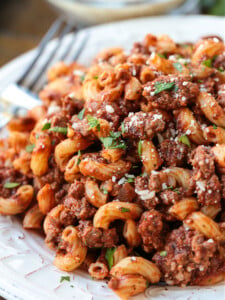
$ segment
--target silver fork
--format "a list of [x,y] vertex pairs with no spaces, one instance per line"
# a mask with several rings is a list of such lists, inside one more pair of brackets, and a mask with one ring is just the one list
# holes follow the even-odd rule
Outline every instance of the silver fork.
[[[33,58],[24,72],[17,81],[8,85],[1,91],[0,98],[0,131],[7,124],[12,117],[22,115],[28,110],[36,106],[41,104],[37,94],[41,85],[45,82],[44,78],[45,72],[52,64],[57,56],[57,60],[65,60],[70,54],[73,47],[76,43],[77,37],[77,30],[70,24],[61,19],[57,19],[52,25],[41,41]],[[87,31],[83,38],[76,48],[70,60],[71,61],[77,60],[82,50],[83,50],[88,39],[88,32]],[[57,36],[57,38],[53,48],[48,51],[47,60],[45,57],[46,55],[46,49],[48,46],[50,41]],[[61,49],[66,35],[71,32],[72,36],[65,48]],[[41,67],[37,68],[37,66],[44,57],[45,59]],[[56,55],[62,50],[59,56]]]

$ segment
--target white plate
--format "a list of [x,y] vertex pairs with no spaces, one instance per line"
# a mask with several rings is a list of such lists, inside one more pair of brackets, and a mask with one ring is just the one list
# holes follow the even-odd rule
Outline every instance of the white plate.
[[[8,299],[21,299],[26,300],[45,299],[49,300],[54,299],[81,299],[88,300],[119,299],[107,287],[106,283],[94,281],[87,274],[80,271],[76,271],[71,274],[59,271],[52,264],[54,253],[47,249],[42,238],[33,232],[24,230],[19,221],[15,218],[0,216],[0,294]],[[88,64],[97,52],[104,47],[121,45],[128,49],[134,41],[141,41],[146,33],[160,34],[164,33],[168,34],[177,41],[194,41],[204,35],[218,34],[225,39],[224,24],[224,19],[215,17],[201,17],[197,16],[187,17],[182,16],[178,17],[159,17],[131,20],[123,22],[94,27],[90,29],[90,39],[85,50],[80,57],[80,62]],[[179,288],[173,287],[166,289],[162,287],[149,287],[144,294],[133,297],[137,300],[149,299],[156,300],[201,300],[224,299],[225,292],[223,283],[215,286],[202,288],[198,287]],[[16,79],[26,64],[32,57],[33,53],[29,52],[13,61],[0,70],[0,84],[6,84]],[[63,275],[69,275],[72,281],[60,283],[60,277]],[[80,39],[84,33],[80,32]]]

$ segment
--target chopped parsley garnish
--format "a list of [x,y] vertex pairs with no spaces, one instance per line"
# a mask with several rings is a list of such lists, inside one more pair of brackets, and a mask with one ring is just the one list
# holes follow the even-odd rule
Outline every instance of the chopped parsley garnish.
[[174,87],[174,92],[177,92],[179,88],[178,87],[176,84]]
[[189,148],[191,145],[190,141],[187,135],[183,135],[178,138],[179,142],[180,142],[188,146]]
[[142,142],[144,142],[140,140],[138,143],[138,154],[141,159],[142,151]]
[[120,209],[122,213],[129,212],[131,211],[127,208],[123,207],[122,207]]
[[85,74],[80,76],[80,80],[82,83],[85,79],[86,74],[85,76]]
[[213,129],[217,129],[218,128],[214,123],[213,128]]
[[30,144],[28,145],[27,145],[25,149],[27,153],[28,151],[28,153],[32,152],[35,147],[35,144]]
[[164,257],[167,256],[167,251],[161,251],[160,254],[160,256]]
[[70,282],[70,276],[61,276],[60,281],[60,283],[64,281],[66,281]]
[[112,268],[114,261],[113,256],[116,249],[117,248],[107,248],[107,250],[105,254],[105,259],[107,260],[109,268],[110,269]]
[[43,131],[47,130],[51,127],[51,123],[49,122],[47,123],[45,123],[42,128],[41,130]]
[[183,67],[179,62],[175,62],[174,64],[173,62],[173,66],[180,72],[182,72],[183,68]]
[[126,131],[123,121],[121,124],[121,129],[122,133],[125,133]]
[[127,178],[126,182],[131,183],[135,182],[134,181],[134,178]]
[[167,58],[165,54],[157,53],[158,56],[162,58]]
[[150,285],[150,282],[146,281],[146,287],[147,289]]
[[178,194],[181,194],[180,190],[178,189],[180,188],[175,188],[172,190]]
[[173,188],[173,186],[169,186],[165,189],[172,190]]
[[225,70],[222,68],[220,66],[217,70],[221,72],[224,72]]
[[84,108],[78,113],[77,117],[81,120],[83,119],[85,111],[85,108]]
[[89,129],[95,128],[96,126],[97,131],[100,131],[100,124],[97,118],[90,115],[87,115],[87,119],[89,124]]
[[204,61],[203,60],[202,64],[210,68],[212,67],[212,59],[208,59]]
[[173,82],[156,82],[155,85],[155,89],[154,94],[158,94],[159,93],[166,90],[171,90],[175,85],[175,83]]
[[92,78],[97,80],[98,78],[98,76],[95,76]]
[[68,131],[67,127],[63,127],[55,126],[57,127],[53,127],[49,129],[49,131],[54,132],[61,133],[66,135],[67,133],[67,129]]
[[107,188],[106,190],[103,186],[102,190],[104,194],[108,194]]
[[81,155],[81,151],[79,149],[78,154],[77,167],[79,165],[81,161],[80,157]]
[[126,149],[126,145],[124,141],[120,139],[121,133],[122,132],[110,132],[110,136],[108,137],[104,137],[100,138],[106,150],[107,149]]
[[19,186],[20,184],[21,183],[13,182],[8,182],[4,184],[4,188],[6,188],[11,189]]
[[206,60],[201,63],[207,67],[212,68],[213,67],[213,63],[215,60],[217,56],[213,56],[213,57]]

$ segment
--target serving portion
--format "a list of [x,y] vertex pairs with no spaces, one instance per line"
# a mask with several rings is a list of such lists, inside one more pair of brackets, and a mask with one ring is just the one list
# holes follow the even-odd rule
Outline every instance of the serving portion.
[[23,227],[29,229],[44,229],[46,246],[57,252],[53,263],[61,270],[72,271],[79,267],[86,269],[94,279],[109,279],[108,286],[123,298],[142,292],[151,284],[162,281],[169,285],[211,285],[223,280],[225,272],[224,242],[225,156],[225,66],[224,43],[216,36],[202,38],[195,44],[177,44],[166,35],[158,36],[148,34],[142,43],[135,43],[129,54],[118,48],[105,49],[97,55],[89,69],[76,63],[67,66],[62,61],[48,71],[49,82],[39,94],[44,104],[28,112],[26,117],[15,119],[8,124],[9,137],[1,141],[1,167],[0,214],[23,214]]

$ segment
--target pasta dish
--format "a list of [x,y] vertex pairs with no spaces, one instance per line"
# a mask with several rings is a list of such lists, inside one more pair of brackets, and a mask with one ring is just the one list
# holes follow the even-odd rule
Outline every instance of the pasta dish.
[[123,300],[142,292],[152,284],[163,283],[168,285],[184,287],[188,285],[213,285],[225,279],[225,47],[223,41],[217,36],[204,37],[196,43],[176,43],[167,35],[155,36],[148,33],[142,42],[135,42],[129,54],[120,47],[105,49],[98,54],[89,68],[74,62],[68,65],[60,61],[48,70],[48,82],[40,93],[41,105],[27,112],[26,116],[12,119],[7,126],[9,136],[0,140],[0,215],[21,215],[24,229],[36,229],[44,232],[46,245],[55,252],[54,265],[64,271],[71,272],[78,268],[86,270],[96,280],[106,279],[110,288]]

